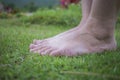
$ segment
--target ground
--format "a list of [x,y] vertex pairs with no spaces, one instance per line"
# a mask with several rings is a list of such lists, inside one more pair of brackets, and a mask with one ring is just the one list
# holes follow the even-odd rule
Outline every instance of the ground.
[[[30,21],[23,19],[25,20],[22,20],[18,18],[14,18],[12,19],[0,19],[0,80],[120,80],[120,76],[119,78],[120,72],[120,37],[119,33],[120,27],[120,21],[118,21],[116,26],[115,35],[117,42],[118,46],[117,50],[113,51],[106,51],[100,54],[90,54],[74,57],[55,57],[45,56],[41,56],[38,54],[30,53],[29,50],[29,45],[32,41],[34,38],[39,39],[44,39],[50,37],[59,33],[67,30],[73,27],[74,24],[70,26],[69,25],[71,24],[64,23],[62,26],[61,24],[57,25],[47,22],[44,24],[36,24],[39,22],[33,23],[33,19],[29,24],[28,22]],[[58,24],[59,20],[55,23]]]

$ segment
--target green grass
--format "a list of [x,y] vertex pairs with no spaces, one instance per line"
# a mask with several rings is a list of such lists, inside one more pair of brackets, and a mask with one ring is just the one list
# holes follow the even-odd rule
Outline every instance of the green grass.
[[[78,21],[70,26],[69,27],[70,23],[69,24],[63,23],[65,24],[57,24],[59,23],[51,24],[53,23],[48,24],[50,20],[46,18],[49,17],[44,15],[49,15],[49,14],[43,14],[39,12],[46,19],[46,23],[42,24],[42,19],[40,22],[32,23],[32,21],[36,21],[36,19],[32,16],[34,20],[27,17],[22,18],[4,19],[0,19],[0,80],[119,80],[117,77],[119,77],[120,73],[120,37],[119,32],[120,28],[120,24],[118,21],[117,23],[115,33],[116,38],[118,46],[117,50],[113,51],[107,51],[101,54],[91,54],[74,57],[58,57],[42,56],[37,55],[39,54],[34,54],[29,52],[29,45],[32,41],[34,39],[42,39],[50,37],[59,33],[67,30],[71,28],[75,25],[78,24],[79,21]],[[64,15],[61,17],[67,16],[67,20],[69,21],[69,16],[73,14],[72,9],[70,8],[71,10],[68,10],[64,12],[59,12]],[[55,17],[61,21],[62,21],[62,18],[56,14],[54,14]],[[75,14],[78,14],[73,16],[73,17],[82,16],[77,13]],[[43,10],[43,12],[47,11],[49,12],[51,10]],[[77,8],[75,12],[79,12]],[[51,14],[50,14],[50,18],[51,18]],[[55,12],[58,13],[58,11]],[[38,12],[35,12],[35,14]],[[69,14],[67,13],[70,12]]]
[[72,26],[78,24],[81,18],[81,14],[80,16],[81,12],[81,8],[78,6],[71,5],[70,8],[71,9],[65,10],[59,8],[51,9],[41,9],[37,11],[32,15],[34,16],[28,17],[23,17],[21,20],[21,21],[33,24],[42,24],[53,25]]

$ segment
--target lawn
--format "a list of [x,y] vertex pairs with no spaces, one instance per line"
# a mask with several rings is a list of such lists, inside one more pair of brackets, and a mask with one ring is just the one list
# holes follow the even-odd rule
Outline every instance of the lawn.
[[65,31],[73,27],[78,24],[81,17],[81,13],[79,10],[78,6],[71,6],[69,10],[65,10],[53,9],[50,10],[46,9],[42,10],[38,10],[38,11],[33,13],[33,16],[28,17],[22,15],[22,16],[18,18],[16,17],[12,18],[0,19],[0,80],[120,80],[120,31],[120,21],[118,21],[116,26],[115,35],[117,42],[118,46],[117,50],[113,51],[107,51],[100,54],[90,54],[74,57],[57,57],[45,56],[41,56],[38,54],[30,53],[29,50],[29,45],[32,41],[34,39],[44,39]]

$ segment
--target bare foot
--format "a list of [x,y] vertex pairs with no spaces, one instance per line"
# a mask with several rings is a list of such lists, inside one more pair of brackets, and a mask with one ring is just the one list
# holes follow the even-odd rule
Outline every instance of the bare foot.
[[55,38],[54,37],[47,40],[48,39],[41,41],[40,42],[40,43],[36,45],[37,44],[31,44],[30,47],[30,51],[36,53],[38,53],[42,55],[60,56],[74,56],[88,53],[101,52],[107,50],[112,50],[116,48],[116,44],[113,34],[113,29],[114,23],[111,22],[111,20],[101,21],[93,18],[89,18],[85,25],[83,27],[71,32],[64,34],[64,37],[62,34],[62,37],[59,36]]

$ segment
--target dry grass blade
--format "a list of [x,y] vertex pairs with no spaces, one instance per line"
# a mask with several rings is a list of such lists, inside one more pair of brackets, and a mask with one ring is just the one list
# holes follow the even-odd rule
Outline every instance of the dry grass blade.
[[80,72],[68,71],[62,71],[59,73],[68,74],[80,75],[93,76],[104,77],[109,78],[120,79],[120,76],[111,75],[107,74],[102,74],[90,72]]

